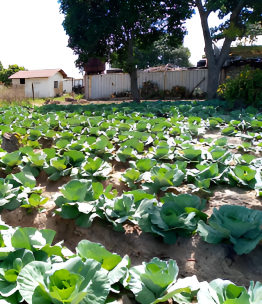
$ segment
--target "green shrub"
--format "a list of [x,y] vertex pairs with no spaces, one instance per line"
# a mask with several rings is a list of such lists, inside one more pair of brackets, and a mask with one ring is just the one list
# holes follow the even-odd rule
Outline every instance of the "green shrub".
[[262,105],[262,70],[257,69],[253,70],[249,67],[242,70],[237,77],[233,79],[228,77],[224,84],[220,85],[218,91],[218,95],[223,98],[232,103],[236,100],[243,101],[248,105],[257,106]]

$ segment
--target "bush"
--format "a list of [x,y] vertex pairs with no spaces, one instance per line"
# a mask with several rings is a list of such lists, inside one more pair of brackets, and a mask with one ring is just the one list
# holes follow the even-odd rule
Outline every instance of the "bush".
[[187,92],[185,87],[181,86],[175,86],[173,87],[172,87],[171,91],[171,95],[175,97],[179,97],[181,98],[186,97]]
[[252,70],[248,67],[243,70],[237,77],[233,79],[229,77],[227,78],[226,82],[219,86],[218,91],[218,95],[223,98],[232,103],[236,101],[243,101],[248,106],[262,106],[262,71],[258,69]]
[[248,67],[243,70],[236,78],[232,79],[228,77],[224,84],[220,85],[218,91],[218,95],[233,104],[236,100],[240,101],[244,101],[247,106],[251,105],[252,106],[262,106],[262,70],[258,69],[253,70]]

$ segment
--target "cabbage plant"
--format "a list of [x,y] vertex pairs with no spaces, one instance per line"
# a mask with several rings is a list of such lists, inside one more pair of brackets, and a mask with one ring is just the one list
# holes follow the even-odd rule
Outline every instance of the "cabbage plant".
[[65,262],[51,264],[43,262],[32,262],[26,265],[20,272],[17,279],[19,286],[19,290],[22,296],[28,304],[56,304],[69,303],[80,304],[91,303],[104,304],[110,290],[110,282],[107,276],[107,272],[101,267],[101,264],[94,260],[88,258],[84,263],[80,257],[74,257]]
[[172,168],[162,165],[161,167],[157,166],[155,166],[150,170],[150,174],[145,175],[144,173],[143,178],[147,179],[148,182],[142,184],[142,188],[147,192],[151,194],[158,193],[159,190],[166,191],[167,189],[179,186],[182,182],[184,180],[185,174],[178,166],[171,169]]
[[0,179],[0,210],[7,207],[11,205],[10,202],[15,201],[16,199],[16,197],[19,191],[19,188],[13,188],[13,185],[4,179]]
[[143,231],[147,232],[151,232],[161,236],[164,238],[164,242],[168,244],[173,244],[177,241],[177,236],[190,236],[197,230],[197,224],[200,219],[206,221],[207,215],[201,211],[205,208],[205,202],[196,196],[187,194],[182,194],[177,196],[173,194],[166,194],[166,196],[162,199],[163,205],[153,204],[148,201],[140,204],[139,210],[143,208],[148,210],[142,210],[139,212],[143,215],[138,219],[138,224],[141,226]]
[[136,210],[136,206],[134,202],[134,196],[130,194],[123,194],[123,195],[119,197],[113,198],[113,200],[105,200],[104,208],[104,213],[107,220],[112,223],[114,230],[119,231],[124,231],[122,224],[123,223],[127,220],[132,220]]
[[203,240],[209,243],[217,244],[225,240],[230,240],[231,243],[233,243],[235,252],[240,255],[242,254],[246,254],[253,250],[256,246],[262,239],[262,212],[257,210],[253,210],[242,206],[230,205],[223,205],[218,210],[214,207],[213,213],[208,221],[208,225],[203,222],[204,221],[199,221],[197,230]]
[[262,283],[258,282],[254,283],[255,282],[251,281],[250,284],[248,291],[248,293],[250,297],[250,304],[257,304],[262,303]]
[[[112,187],[110,184],[104,191],[103,185],[100,183],[94,183],[90,180],[71,180],[70,182],[60,188],[60,192],[63,194],[57,196],[55,201],[56,205],[60,208],[55,211],[55,213],[59,213],[61,217],[68,219],[76,219],[76,223],[80,226],[85,228],[90,227],[95,217],[99,217],[104,218],[104,211],[105,197],[110,198],[114,198],[117,193],[114,191],[110,192]],[[99,199],[99,198],[104,195],[103,199]]]
[[68,169],[69,158],[64,156],[62,157],[55,157],[50,159],[49,164],[47,163],[44,164],[44,170],[49,176],[49,180],[55,181],[59,180],[61,176],[65,176],[70,174],[72,169],[72,167],[69,167]]
[[78,170],[80,178],[84,178],[91,179],[95,181],[101,179],[105,179],[109,174],[112,170],[112,166],[109,163],[98,157],[93,158],[89,157],[81,166]]
[[127,255],[122,258],[118,255],[116,253],[112,253],[105,249],[105,247],[100,244],[91,242],[87,240],[82,240],[77,244],[76,250],[77,254],[83,259],[93,259],[100,263],[102,268],[108,271],[108,276],[111,285],[117,283],[124,277],[126,277],[128,268],[130,268],[130,260]]
[[241,287],[234,285],[231,281],[219,279],[216,279],[209,283],[205,282],[202,283],[197,295],[198,303],[201,304],[239,304],[244,304],[259,303],[257,302],[250,302],[249,295],[245,287]]
[[182,288],[176,289],[170,292],[168,290],[176,281],[179,269],[175,261],[170,259],[169,262],[163,261],[158,258],[154,258],[148,263],[143,262],[140,266],[131,267],[129,272],[128,287],[135,295],[136,301],[143,304],[152,304],[164,302],[171,298],[176,294],[183,292],[190,292],[190,288]]
[[122,175],[121,180],[126,183],[129,187],[131,189],[137,189],[137,184],[140,180],[140,172],[134,169],[135,168],[129,168],[131,169],[127,169]]

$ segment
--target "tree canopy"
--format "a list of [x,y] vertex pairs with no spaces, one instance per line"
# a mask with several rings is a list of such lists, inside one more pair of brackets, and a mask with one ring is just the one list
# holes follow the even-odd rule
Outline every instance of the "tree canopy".
[[12,65],[9,65],[7,69],[4,69],[0,61],[0,82],[1,82],[7,85],[9,85],[13,82],[9,79],[8,79],[10,76],[16,73],[21,70],[25,70],[25,68],[24,67],[20,67],[16,64]]
[[109,60],[111,52],[117,52],[119,55],[120,62],[126,70],[130,73],[131,79],[131,91],[134,99],[139,99],[139,92],[137,87],[136,64],[134,56],[134,45],[140,50],[146,49],[163,35],[168,33],[168,40],[169,44],[175,46],[181,43],[185,32],[183,20],[191,16],[192,11],[189,6],[188,2],[181,0],[168,0],[164,1],[148,0],[59,0],[60,6],[60,10],[65,16],[63,24],[65,30],[69,37],[69,41],[68,46],[73,49],[78,58],[76,65],[81,67],[87,62],[89,58],[97,57],[105,61]]
[[[215,97],[219,82],[219,75],[222,67],[228,57],[231,43],[238,38],[245,37],[250,30],[250,24],[256,24],[262,20],[262,10],[261,1],[255,0],[195,0],[191,3],[197,7],[200,15],[205,43],[205,49],[208,65],[209,76],[208,79],[208,97],[211,98]],[[210,28],[208,22],[208,18],[212,12],[217,13],[219,18],[221,21],[220,25],[214,28]],[[213,49],[213,42],[220,39],[224,39],[223,45],[219,56],[215,56]]]
[[[164,35],[158,40],[153,43],[149,48],[140,50],[135,45],[134,50],[134,58],[138,69],[144,69],[148,67],[148,66],[152,67],[154,66],[165,65],[169,63],[182,67],[187,67],[191,66],[189,59],[191,55],[190,50],[182,45],[175,48],[170,46],[168,43],[168,36]],[[126,57],[121,60],[119,58],[119,53],[115,52],[110,55],[110,62],[113,67],[119,68],[123,68],[123,62]]]

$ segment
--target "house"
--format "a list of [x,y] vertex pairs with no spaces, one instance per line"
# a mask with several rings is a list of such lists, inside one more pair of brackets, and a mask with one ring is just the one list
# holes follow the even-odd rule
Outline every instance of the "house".
[[66,73],[61,69],[47,69],[43,70],[19,71],[8,78],[12,80],[12,85],[16,88],[24,88],[25,96],[31,98],[33,97],[38,98],[53,97],[62,95],[64,90],[64,81],[67,77]]

